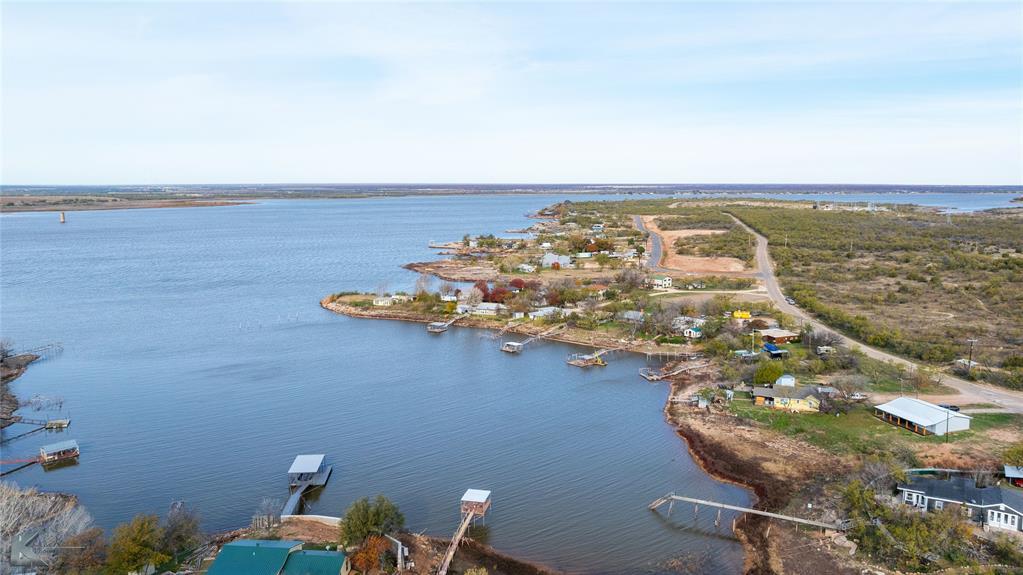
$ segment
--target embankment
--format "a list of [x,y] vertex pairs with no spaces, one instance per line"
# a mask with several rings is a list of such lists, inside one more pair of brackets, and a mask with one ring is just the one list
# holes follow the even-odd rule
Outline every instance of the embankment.
[[23,374],[31,363],[39,359],[39,356],[31,354],[22,354],[2,359],[0,363],[0,429],[16,422],[13,418],[13,413],[19,406],[18,398],[9,390],[9,383],[14,381]]

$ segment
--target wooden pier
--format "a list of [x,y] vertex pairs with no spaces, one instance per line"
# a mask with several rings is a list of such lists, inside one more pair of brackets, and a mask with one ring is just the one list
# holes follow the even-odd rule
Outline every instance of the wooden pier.
[[430,322],[427,326],[427,331],[431,333],[443,333],[458,320],[467,317],[469,314],[461,314],[445,322]]
[[649,381],[653,382],[662,380],[692,370],[710,366],[709,362],[692,365],[685,365],[685,364],[667,372],[663,371],[659,373],[649,368],[642,368],[639,372],[640,376]]
[[450,543],[436,575],[446,575],[459,544],[470,526],[476,519],[484,517],[491,505],[491,492],[486,490],[468,489],[462,497],[460,509],[461,515],[461,521]]
[[719,509],[715,524],[720,524],[721,510],[729,510],[758,515],[832,531],[844,531],[848,526],[840,523],[826,523],[790,516],[755,509],[677,495],[672,492],[652,502],[647,508],[655,511],[666,503],[669,505],[669,516],[676,501],[694,504],[694,509],[697,514],[701,505]]

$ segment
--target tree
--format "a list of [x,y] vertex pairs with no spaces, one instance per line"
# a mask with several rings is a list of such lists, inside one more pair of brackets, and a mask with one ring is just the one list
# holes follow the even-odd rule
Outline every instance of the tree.
[[194,548],[201,541],[200,524],[200,518],[198,513],[182,504],[174,504],[166,519],[166,525],[164,529],[163,546],[162,551],[171,555]]
[[169,556],[159,551],[163,542],[163,530],[156,515],[138,514],[128,523],[117,526],[114,531],[109,547],[106,565],[109,572],[118,574],[142,570],[148,565],[158,565],[168,560]]
[[368,498],[362,498],[352,503],[339,525],[341,542],[345,545],[351,545],[361,542],[371,535],[382,535],[404,528],[404,517],[396,505],[382,495],[378,495],[372,503]]
[[521,290],[526,287],[526,282],[521,278],[514,278],[509,282],[509,286]]
[[416,281],[414,295],[418,298],[429,293],[432,282],[432,277],[426,274],[420,274]]
[[364,573],[376,568],[380,565],[382,556],[388,551],[390,545],[387,539],[379,535],[369,535],[362,544],[357,552],[353,555],[352,560],[353,565],[359,570]]
[[67,539],[62,544],[52,568],[52,572],[70,575],[91,575],[99,572],[106,559],[107,546],[102,528],[94,527]]
[[1003,456],[1004,463],[1014,466],[1023,466],[1023,442],[1019,442],[1007,449]]
[[456,292],[456,287],[451,283],[446,281],[441,284],[439,288],[439,292],[442,296],[451,295]]
[[461,301],[470,306],[476,306],[483,301],[484,297],[483,293],[480,289],[475,286],[473,286]]
[[754,374],[753,383],[760,385],[772,385],[783,373],[783,366],[779,363],[771,360],[761,361]]
[[615,276],[615,280],[625,288],[629,290],[637,288],[641,286],[645,280],[645,274],[638,270],[634,269],[626,269],[623,270]]
[[5,337],[0,339],[0,361],[4,360],[10,357],[14,354],[14,344],[12,339]]

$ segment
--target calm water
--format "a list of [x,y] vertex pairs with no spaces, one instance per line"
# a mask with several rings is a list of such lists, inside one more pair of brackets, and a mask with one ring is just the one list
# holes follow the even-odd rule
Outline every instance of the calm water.
[[[411,529],[449,536],[457,524],[460,493],[470,486],[494,491],[489,540],[498,549],[560,568],[597,572],[651,571],[671,557],[689,553],[708,572],[738,572],[742,550],[725,528],[716,531],[709,512],[696,524],[689,512],[668,523],[645,508],[649,502],[672,489],[743,505],[746,491],[711,480],[694,465],[680,440],[662,420],[665,386],[648,384],[636,375],[642,359],[618,356],[606,369],[585,371],[563,363],[572,346],[545,343],[517,357],[499,352],[498,343],[471,329],[453,329],[439,337],[427,334],[421,325],[344,318],[321,310],[316,303],[324,294],[343,289],[403,288],[415,279],[398,265],[431,256],[427,241],[460,238],[463,232],[498,232],[525,224],[524,213],[550,203],[554,198],[507,196],[484,198],[408,198],[349,201],[286,201],[236,207],[70,213],[67,225],[58,225],[56,213],[2,217],[2,333],[27,347],[61,340],[64,354],[34,366],[13,388],[20,396],[61,395],[74,421],[70,434],[83,447],[80,465],[48,472],[35,468],[10,476],[19,484],[77,493],[102,526],[110,527],[138,512],[164,512],[173,500],[184,499],[200,510],[209,531],[245,526],[263,496],[286,496],[285,472],[295,454],[324,452],[336,468],[330,484],[306,511],[338,516],[355,497],[384,493],[401,505]],[[4,454],[30,454],[52,437],[37,435],[4,446]]]
[[[285,497],[287,468],[296,453],[325,452],[336,469],[329,485],[306,511],[338,516],[355,497],[385,493],[403,508],[410,528],[444,536],[456,528],[458,497],[468,487],[493,489],[495,504],[488,521],[490,543],[501,550],[562,569],[596,572],[656,571],[668,559],[686,554],[705,572],[738,572],[742,550],[725,529],[715,530],[709,512],[699,522],[682,512],[670,523],[645,509],[650,501],[670,490],[738,504],[749,502],[745,491],[709,479],[694,464],[660,414],[667,390],[637,378],[641,358],[617,356],[606,369],[583,371],[563,363],[572,346],[544,343],[513,357],[478,331],[457,329],[432,337],[419,325],[345,318],[320,310],[317,300],[334,290],[408,289],[415,277],[399,265],[433,257],[428,241],[459,239],[463,233],[497,233],[529,224],[521,215],[561,199],[554,196],[459,196],[328,201],[280,201],[221,208],[72,212],[62,227],[53,213],[4,215],[0,220],[0,318],[3,334],[24,348],[63,341],[64,354],[34,366],[13,387],[23,399],[37,394],[62,396],[75,424],[64,436],[34,436],[3,446],[4,457],[33,453],[47,440],[73,436],[84,451],[79,465],[49,472],[34,468],[10,476],[19,484],[77,493],[102,526],[109,528],[139,512],[164,512],[173,500],[184,500],[201,510],[208,531],[244,526],[264,496]],[[974,210],[1012,197],[981,200],[937,193],[945,204]]]

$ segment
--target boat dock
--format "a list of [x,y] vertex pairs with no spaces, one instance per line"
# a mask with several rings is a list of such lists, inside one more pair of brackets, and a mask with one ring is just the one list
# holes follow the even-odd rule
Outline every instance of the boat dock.
[[669,505],[668,513],[669,517],[674,503],[679,502],[694,503],[694,512],[697,514],[701,505],[718,509],[715,525],[720,525],[722,510],[729,510],[758,515],[774,519],[786,521],[832,531],[844,531],[848,526],[838,523],[827,523],[764,511],[751,508],[731,505],[712,501],[693,498],[677,495],[673,491],[649,504],[648,509],[655,511],[666,503]]
[[39,464],[45,468],[69,461],[76,460],[80,455],[80,448],[75,440],[66,440],[56,443],[45,445],[40,448],[38,456],[12,459],[0,461],[0,465],[16,465],[18,466],[7,471],[0,472],[0,476],[5,476],[34,464]]
[[607,362],[602,357],[602,356],[615,350],[607,349],[601,349],[591,354],[574,354],[568,357],[567,363],[577,367],[606,366]]
[[281,512],[281,516],[297,515],[304,493],[312,488],[325,486],[332,472],[332,467],[323,463],[325,455],[321,454],[297,455],[288,472],[291,493]]
[[445,322],[430,322],[427,326],[427,331],[431,333],[443,333],[458,320],[467,317],[468,314],[461,314]]
[[491,505],[491,490],[468,489],[462,497],[460,509],[461,521],[448,547],[438,571],[438,575],[446,575],[459,544],[470,526],[479,518],[484,518]]

